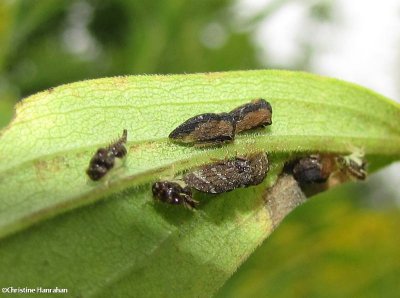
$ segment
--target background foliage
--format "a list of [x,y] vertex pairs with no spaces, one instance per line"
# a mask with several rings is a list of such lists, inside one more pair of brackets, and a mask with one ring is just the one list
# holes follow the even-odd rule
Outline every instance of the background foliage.
[[[20,99],[35,92],[61,84],[85,79],[126,74],[157,73],[183,73],[262,68],[261,64],[257,58],[258,49],[252,42],[251,34],[255,24],[266,17],[272,16],[277,9],[288,1],[273,1],[257,16],[246,24],[239,26],[232,11],[232,2],[225,0],[186,1],[182,0],[166,1],[159,0],[145,1],[105,0],[67,1],[42,0],[38,1],[1,1],[0,9],[0,127],[8,123],[12,115],[12,106]],[[400,290],[399,283],[400,259],[397,252],[400,242],[398,231],[400,213],[394,202],[395,193],[388,191],[379,191],[380,180],[373,177],[362,185],[349,185],[319,196],[299,208],[284,221],[278,229],[254,254],[219,292],[219,297],[259,296],[267,294],[274,297],[301,296],[313,297],[328,296],[377,296],[394,297]],[[314,5],[309,5],[309,16],[319,22],[330,21],[330,8],[327,1],[315,1]],[[291,68],[306,70],[313,56],[312,45],[306,43],[301,46],[301,57]]]

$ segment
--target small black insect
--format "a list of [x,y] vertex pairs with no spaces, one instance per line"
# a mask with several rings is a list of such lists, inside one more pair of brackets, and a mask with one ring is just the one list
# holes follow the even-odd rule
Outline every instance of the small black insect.
[[183,205],[188,208],[196,208],[199,202],[193,199],[191,190],[187,186],[183,187],[178,183],[174,182],[166,181],[159,181],[154,183],[152,187],[152,191],[154,198],[160,201],[174,205]]
[[210,164],[205,165],[184,175],[183,179],[188,186],[202,192],[215,194],[232,191],[237,188],[260,184],[264,179],[268,171],[268,161],[266,153],[258,153],[242,157],[237,157],[233,159],[220,161]]
[[338,183],[337,179],[334,177],[337,172],[336,154],[324,153],[326,154],[312,154],[295,160],[285,165],[284,170],[286,173],[292,175],[305,195],[309,197],[319,193],[332,187]]
[[311,155],[297,159],[285,166],[286,172],[290,172],[296,180],[301,186],[309,184],[317,183],[325,183],[333,172],[336,170],[335,159],[336,155],[330,154],[311,154]]
[[252,101],[252,102],[243,105],[233,110],[229,113],[234,119],[236,123],[236,128],[235,132],[238,133],[243,131],[260,127],[264,127],[272,124],[272,108],[269,102],[264,99],[260,98]]
[[116,141],[105,148],[99,148],[94,155],[90,161],[89,167],[86,171],[87,175],[94,181],[96,181],[100,179],[107,174],[109,170],[113,168],[115,163],[115,158],[122,158],[126,155],[127,151],[126,152],[125,144],[127,140],[127,131],[128,130],[124,129],[121,138]]
[[319,154],[314,154],[297,160],[290,166],[293,175],[300,185],[303,185],[315,183],[322,183],[326,182],[333,170],[333,164],[332,159],[327,156],[326,158]]
[[217,114],[213,113],[207,113],[192,117],[177,127],[170,133],[169,138],[179,143],[194,144],[197,146],[209,146],[218,145],[227,142],[233,141],[235,134],[235,122],[233,118],[230,114],[224,113]]

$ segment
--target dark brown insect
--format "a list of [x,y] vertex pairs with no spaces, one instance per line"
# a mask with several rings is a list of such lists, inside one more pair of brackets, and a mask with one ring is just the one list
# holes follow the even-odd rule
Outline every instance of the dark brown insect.
[[243,131],[260,127],[264,127],[272,124],[272,108],[269,102],[265,100],[260,98],[252,101],[252,102],[243,105],[233,110],[229,113],[234,119],[236,123],[236,134]]
[[330,153],[320,154],[315,154],[297,159],[285,165],[284,171],[288,174],[292,175],[298,183],[304,193],[307,197],[311,196],[341,184],[346,182],[351,179],[356,180],[363,180],[367,177],[366,166],[366,162],[364,158],[364,154],[358,150],[349,155],[345,156]]
[[159,181],[154,183],[152,187],[152,191],[154,198],[160,201],[174,205],[183,205],[188,208],[196,208],[199,202],[193,199],[191,190],[187,186],[183,187],[178,183],[174,182],[166,181]]
[[259,184],[263,181],[268,171],[268,161],[266,153],[258,153],[256,154],[252,154],[245,157],[237,157],[233,159],[220,161],[205,165],[184,175],[183,179],[188,186],[202,192],[215,194],[219,193],[228,192],[240,187],[246,187]]
[[301,158],[295,161],[289,166],[294,177],[302,187],[302,185],[317,183],[325,183],[334,169],[334,161],[330,155],[325,156],[318,154],[314,154],[303,158]]
[[305,195],[309,197],[328,189],[338,183],[333,177],[337,171],[336,154],[313,154],[308,156],[297,159],[285,165],[284,171],[288,174],[292,175]]
[[192,144],[199,146],[207,146],[218,145],[223,143],[233,141],[235,134],[235,122],[232,116],[226,113],[217,114],[211,113],[198,115],[187,120],[176,128],[170,133],[169,138],[179,143]]
[[126,152],[125,144],[127,140],[127,130],[124,128],[122,137],[115,142],[111,144],[105,148],[99,148],[94,155],[90,161],[89,167],[86,171],[87,175],[94,181],[96,181],[100,179],[107,174],[109,170],[113,168],[115,163],[115,158],[122,158],[126,155],[127,151]]

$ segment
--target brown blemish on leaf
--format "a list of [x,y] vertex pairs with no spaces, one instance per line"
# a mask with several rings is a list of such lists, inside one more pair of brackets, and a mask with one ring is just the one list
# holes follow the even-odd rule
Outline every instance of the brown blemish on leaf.
[[278,179],[276,183],[270,188],[266,190],[263,196],[268,212],[272,221],[273,228],[277,227],[280,222],[293,210],[298,206],[306,201],[307,199],[299,186],[297,182],[292,175],[282,174]]
[[128,151],[129,153],[133,153],[137,151],[141,148],[142,144],[135,144],[133,145],[132,145],[128,147]]
[[138,143],[131,145],[128,147],[128,151],[130,154],[140,152],[144,152],[147,150],[151,150],[155,149],[161,145],[154,141],[150,141],[148,142],[144,142]]
[[46,161],[42,160],[38,160],[34,162],[34,165],[36,173],[36,177],[40,180],[45,180],[45,172],[47,172],[48,165]]
[[57,172],[63,169],[62,168],[70,166],[66,163],[66,162],[65,158],[60,156],[47,160],[38,160],[34,162],[35,172],[36,170],[36,175],[39,180],[44,180],[50,177],[56,172]]

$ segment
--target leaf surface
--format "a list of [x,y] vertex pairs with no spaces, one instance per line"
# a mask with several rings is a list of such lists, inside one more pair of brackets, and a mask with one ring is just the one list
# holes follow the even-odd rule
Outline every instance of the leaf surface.
[[[0,140],[0,237],[0,265],[11,270],[5,277],[1,272],[0,281],[21,286],[34,285],[68,287],[71,292],[87,296],[105,296],[112,293],[124,295],[134,292],[140,296],[175,295],[209,296],[217,290],[223,283],[272,230],[271,215],[264,206],[263,193],[266,187],[273,184],[288,157],[307,152],[327,152],[348,153],[356,146],[364,149],[374,170],[400,157],[400,106],[371,91],[349,83],[299,72],[277,71],[245,71],[236,72],[183,75],[118,77],[79,82],[62,86],[33,95],[18,104],[16,118],[2,133]],[[261,150],[268,152],[271,165],[269,176],[261,186],[237,190],[217,197],[197,194],[203,206],[196,212],[153,203],[150,190],[152,182],[160,178],[171,178],[177,173],[212,160]],[[266,98],[273,106],[273,125],[267,128],[238,135],[234,143],[218,148],[201,149],[173,144],[167,138],[170,131],[189,117],[206,112],[226,112],[255,98]],[[128,131],[128,158],[101,183],[90,182],[85,173],[89,161],[96,149],[119,137],[125,127]]]

